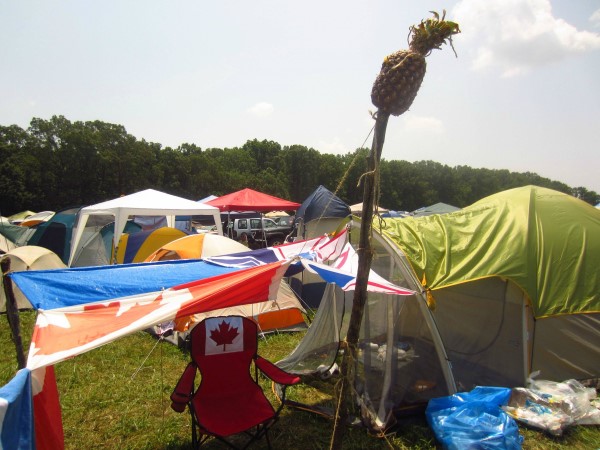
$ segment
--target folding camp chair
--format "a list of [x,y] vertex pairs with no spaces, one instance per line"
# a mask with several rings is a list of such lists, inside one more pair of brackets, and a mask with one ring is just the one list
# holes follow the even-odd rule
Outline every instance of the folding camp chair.
[[[245,448],[264,436],[270,449],[268,430],[277,421],[285,401],[285,388],[300,381],[299,377],[289,374],[257,354],[257,324],[250,319],[238,316],[208,318],[196,325],[190,333],[190,350],[192,360],[185,369],[171,396],[171,407],[178,412],[183,412],[188,405],[191,414],[192,422],[192,445],[198,449],[209,437],[215,437],[234,448],[239,448],[232,443],[231,436],[244,433],[245,443],[241,448]],[[258,383],[258,369],[270,379],[281,386],[283,392],[279,406],[275,408],[267,398]],[[201,373],[200,384],[195,388],[196,369]],[[254,361],[254,370],[251,369]]]

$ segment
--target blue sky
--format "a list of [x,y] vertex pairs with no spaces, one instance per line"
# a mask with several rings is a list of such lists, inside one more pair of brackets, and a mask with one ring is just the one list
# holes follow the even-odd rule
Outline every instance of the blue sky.
[[299,3],[272,0],[203,2],[196,0],[94,1],[90,0],[20,1],[0,0],[0,124],[27,127],[33,117],[46,119],[59,114],[72,121],[100,120],[123,125],[136,138],[174,147],[189,142],[204,148],[241,146],[249,139],[272,140],[284,145],[301,144],[326,153],[344,154],[371,143],[367,137],[372,128],[370,90],[385,55],[406,47],[409,26],[431,16],[429,12],[447,10],[447,17],[459,23],[462,31],[453,41],[458,58],[448,45],[428,56],[427,75],[410,111],[389,121],[383,155],[384,159],[431,160],[444,164],[528,172],[600,192],[600,3],[596,0],[342,0],[309,0]]

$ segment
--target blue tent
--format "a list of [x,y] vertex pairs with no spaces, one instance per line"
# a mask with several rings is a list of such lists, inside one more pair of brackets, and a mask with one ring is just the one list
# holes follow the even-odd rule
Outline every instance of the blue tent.
[[381,214],[381,217],[386,218],[401,218],[410,216],[410,213],[409,213],[405,211],[400,211],[390,210]]
[[[351,207],[322,185],[319,185],[317,189],[305,199],[297,211],[294,222],[296,235],[300,239],[310,239],[328,233],[334,232],[343,222],[351,217]],[[293,290],[302,298],[306,305],[312,308],[317,308],[326,286],[325,282],[317,275],[303,272],[303,273],[291,279],[290,284]]]
[[301,221],[305,223],[321,218],[345,218],[351,214],[350,207],[338,197],[321,184],[313,193],[309,195],[296,212],[295,221],[297,223]]
[[26,245],[34,245],[46,248],[52,251],[59,256],[64,263],[67,264],[71,247],[71,239],[73,226],[81,207],[74,207],[59,211],[49,220],[41,223],[37,226],[35,231],[28,241]]

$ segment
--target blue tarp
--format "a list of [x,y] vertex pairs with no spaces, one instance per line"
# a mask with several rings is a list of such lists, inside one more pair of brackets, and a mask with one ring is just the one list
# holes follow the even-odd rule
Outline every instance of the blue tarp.
[[232,272],[241,269],[237,267],[226,267],[215,265],[203,260],[177,260],[172,261],[93,267],[15,272],[9,275],[18,287],[30,301],[34,309],[51,309],[85,303],[90,303],[139,294],[158,291],[201,279]]
[[517,422],[500,408],[508,403],[512,389],[500,387],[483,387],[479,386],[468,392],[457,393],[451,396],[436,398],[429,401],[425,414],[428,422],[435,434],[437,439],[445,449],[460,450],[469,448],[484,449],[513,450],[520,449],[523,439],[520,435]]
[[[191,282],[277,261],[282,259],[281,252],[275,253],[272,247],[257,250],[215,257],[210,260],[176,260],[155,262],[45,270],[14,272],[9,274],[13,281],[32,304],[32,308],[47,310],[69,306],[103,301],[151,292],[156,292]],[[297,262],[290,265],[284,276],[290,276],[302,269],[302,265]],[[299,253],[308,259],[312,256],[307,253]]]

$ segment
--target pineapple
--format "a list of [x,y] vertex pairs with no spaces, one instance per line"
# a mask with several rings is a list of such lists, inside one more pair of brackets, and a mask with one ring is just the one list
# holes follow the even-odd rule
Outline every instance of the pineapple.
[[445,20],[445,10],[440,20],[439,14],[432,11],[434,18],[423,21],[417,26],[410,26],[409,37],[409,50],[401,50],[387,56],[384,60],[379,74],[374,82],[371,94],[372,103],[381,111],[396,116],[403,114],[412,104],[422,83],[426,70],[426,64],[425,57],[429,55],[433,49],[439,49],[447,40],[452,47],[452,36],[461,32],[457,23]]

